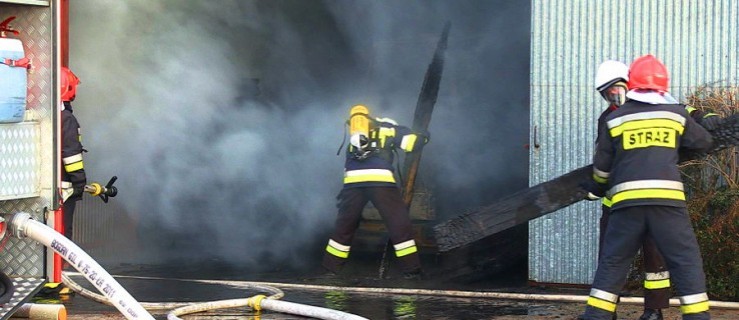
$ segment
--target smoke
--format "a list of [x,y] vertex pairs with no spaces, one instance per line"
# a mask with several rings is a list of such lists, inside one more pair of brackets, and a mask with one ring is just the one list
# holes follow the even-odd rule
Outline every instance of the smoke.
[[74,106],[83,129],[87,171],[94,176],[118,175],[119,201],[137,224],[148,258],[166,259],[198,257],[258,265],[266,261],[295,266],[320,258],[318,247],[326,241],[336,215],[335,198],[341,187],[343,157],[336,157],[349,107],[359,102],[368,105],[371,112],[410,125],[423,78],[445,21],[453,22],[441,89],[430,127],[431,142],[425,150],[420,175],[436,190],[437,214],[452,216],[465,207],[486,204],[498,196],[526,187],[528,126],[528,8],[499,1],[206,1],[91,0],[70,2],[70,66],[82,80]]

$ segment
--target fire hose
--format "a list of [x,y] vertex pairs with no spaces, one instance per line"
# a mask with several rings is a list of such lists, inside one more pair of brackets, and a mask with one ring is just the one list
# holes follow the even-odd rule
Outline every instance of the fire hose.
[[[212,310],[228,308],[235,308],[247,306],[256,311],[265,310],[329,320],[360,320],[365,318],[341,311],[279,300],[284,296],[282,290],[276,287],[259,282],[242,281],[225,284],[216,280],[201,280],[177,279],[177,280],[207,284],[215,284],[226,285],[233,288],[254,289],[272,293],[270,296],[258,295],[247,298],[200,302],[140,302],[146,310],[171,310],[167,316],[169,320],[181,319],[177,316]],[[72,280],[69,272],[64,272],[62,276],[63,283],[68,287],[88,299],[107,305],[112,305],[108,298],[84,288]]]
[[15,214],[11,220],[11,234],[21,239],[27,237],[53,250],[84,275],[86,279],[108,298],[119,311],[128,319],[149,319],[154,320],[154,317],[150,314],[105,270],[86,253],[70,240],[44,224],[32,219],[28,213],[21,212]]
[[[389,294],[396,295],[410,295],[455,298],[498,299],[513,300],[536,301],[575,302],[587,302],[588,295],[515,293],[509,292],[491,292],[448,290],[414,289],[398,288],[337,286],[287,283],[225,280],[185,279],[154,277],[133,276],[115,275],[119,278],[149,280],[174,280],[221,285],[232,287],[253,286],[266,286],[270,287],[322,292],[329,291],[338,291],[357,294],[385,296]],[[174,314],[179,315],[222,308],[246,306],[249,300],[254,300],[256,296],[248,299],[239,299],[218,301],[205,304],[195,303],[191,306],[173,310],[170,314],[182,311],[186,312]],[[739,302],[710,300],[709,304],[711,308],[739,310]],[[645,300],[641,297],[621,297],[619,303],[635,305],[642,305]],[[669,299],[670,306],[680,306],[680,299]],[[157,307],[156,303],[148,303],[147,309]],[[264,309],[268,309],[265,304],[266,299],[261,302]],[[181,319],[169,315],[168,320]],[[93,293],[92,294],[98,296],[90,299],[104,299],[98,295]],[[86,297],[90,292],[84,293],[74,289]],[[64,278],[65,284],[72,279]],[[185,305],[188,303],[174,303],[173,304]],[[320,318],[324,319],[334,319],[332,318]]]
[[[128,319],[155,319],[145,310],[178,308],[168,314],[168,320],[180,319],[179,315],[218,309],[248,306],[257,311],[267,310],[325,319],[359,320],[365,318],[341,311],[277,300],[284,295],[278,287],[292,288],[316,291],[338,290],[351,293],[368,294],[393,294],[439,296],[473,298],[486,298],[536,301],[585,301],[588,297],[577,295],[560,295],[493,292],[471,292],[465,291],[360,287],[346,287],[263,282],[181,279],[123,276],[127,278],[192,281],[204,283],[226,285],[234,287],[255,288],[273,292],[272,296],[257,295],[246,299],[235,299],[205,302],[139,303],[108,273],[74,243],[42,223],[32,220],[28,213],[16,213],[11,220],[11,233],[19,238],[28,237],[52,249],[59,254],[73,266],[104,295],[92,293],[73,282],[66,273],[62,276],[64,284],[86,297],[99,302],[114,306]],[[710,301],[709,305],[716,308],[739,309],[739,302]],[[637,304],[643,303],[643,298],[635,297],[623,297],[620,303]],[[670,305],[679,305],[678,299],[670,299]],[[0,218],[0,227],[5,225]],[[0,238],[4,230],[0,228]]]
[[[46,225],[40,222],[33,220],[29,214],[22,212],[14,215],[11,220],[11,234],[21,239],[27,237],[53,250],[63,258],[100,291],[103,295],[90,294],[88,291],[86,296],[92,296],[95,300],[115,307],[128,319],[155,319],[144,307],[156,308],[163,306],[158,303],[141,304],[137,301],[105,270],[86,253],[73,242]],[[168,314],[168,319],[180,319],[177,315],[182,315],[216,309],[244,306],[248,306],[257,311],[267,310],[330,320],[367,320],[362,317],[336,310],[276,300],[285,295],[280,289],[255,283],[248,284],[242,283],[237,286],[258,289],[273,293],[270,297],[263,295],[257,295],[250,298],[203,302],[175,303],[168,303],[162,304],[166,309],[177,308]],[[74,283],[64,274],[63,279],[64,283],[74,290],[82,292],[86,291]],[[5,222],[0,217],[0,239],[4,237]],[[112,184],[115,180],[115,176],[106,186],[106,190],[112,190]]]

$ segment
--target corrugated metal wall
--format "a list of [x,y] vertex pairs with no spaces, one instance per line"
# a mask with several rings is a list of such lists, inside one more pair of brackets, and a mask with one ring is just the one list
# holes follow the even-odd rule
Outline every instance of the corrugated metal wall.
[[[104,203],[100,198],[85,195],[82,201],[78,202],[75,212],[74,225],[74,241],[84,250],[99,263],[104,264],[109,260],[126,261],[121,257],[131,257],[139,245],[136,230],[137,221],[132,220],[130,215],[122,205],[126,198],[125,190],[121,191],[120,197],[110,198],[108,203]],[[87,182],[91,182],[95,179],[90,177]],[[102,184],[108,181],[97,181]]]
[[[729,0],[700,1],[674,0],[627,1],[623,0],[533,0],[532,7],[531,72],[531,145],[539,144],[539,148],[532,148],[530,156],[530,184],[535,185],[590,163],[592,155],[597,117],[606,106],[593,87],[595,71],[599,63],[608,59],[621,60],[628,64],[635,58],[651,52],[664,62],[671,74],[671,89],[674,96],[681,99],[699,85],[736,85],[739,77],[737,54],[739,47],[739,1]],[[598,204],[583,202],[530,222],[529,263],[529,280],[550,283],[590,284],[596,265],[598,222],[600,211]]]

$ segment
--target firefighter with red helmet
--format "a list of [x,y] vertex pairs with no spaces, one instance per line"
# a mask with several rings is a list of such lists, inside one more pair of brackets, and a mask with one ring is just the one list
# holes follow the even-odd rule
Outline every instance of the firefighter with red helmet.
[[80,82],[79,78],[67,67],[61,67],[61,99],[62,103],[61,110],[62,154],[62,168],[63,219],[64,235],[71,240],[73,235],[73,219],[76,202],[82,199],[82,197],[86,183],[86,177],[83,160],[83,155],[84,150],[81,141],[80,125],[73,113],[71,102],[75,99],[77,86]]
[[[669,273],[666,268],[664,261],[651,237],[645,237],[642,246],[644,277],[644,311],[638,320],[659,320],[663,319],[661,309],[669,307],[670,289]],[[596,89],[609,104],[599,117],[597,126],[599,135],[608,133],[603,131],[606,126],[606,117],[626,102],[627,87],[629,68],[623,62],[612,60],[607,60],[598,67],[595,84]],[[602,214],[600,220],[599,255],[602,251],[603,238],[607,229],[610,215],[611,200],[607,197],[602,197]],[[600,199],[589,193],[589,200],[595,200]]]
[[605,125],[598,138],[593,163],[593,186],[589,191],[596,196],[607,196],[612,203],[610,216],[603,240],[601,254],[583,319],[611,319],[615,313],[620,291],[624,285],[631,262],[646,237],[651,237],[662,254],[680,302],[683,319],[710,319],[709,306],[701,255],[686,207],[685,193],[677,165],[679,148],[701,152],[707,150],[712,144],[712,136],[693,119],[683,105],[675,104],[668,94],[669,77],[666,67],[654,56],[646,55],[636,59],[630,66],[626,102],[605,117]]
[[335,224],[335,229],[325,249],[322,265],[331,274],[337,273],[346,262],[350,254],[352,241],[359,224],[362,212],[367,203],[371,202],[378,210],[388,228],[388,233],[405,278],[416,279],[421,278],[421,266],[417,246],[413,236],[411,220],[395,178],[393,167],[394,152],[397,148],[408,153],[416,150],[428,141],[427,135],[412,132],[409,128],[397,124],[394,120],[386,118],[371,118],[368,109],[360,104],[350,109],[350,144],[346,150],[344,181],[344,185],[338,197],[338,213]]

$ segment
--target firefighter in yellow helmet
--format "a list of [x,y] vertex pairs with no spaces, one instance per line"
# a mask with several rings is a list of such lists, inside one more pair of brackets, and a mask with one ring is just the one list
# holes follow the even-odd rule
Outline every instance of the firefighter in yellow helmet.
[[386,118],[371,118],[366,106],[358,105],[351,108],[349,121],[350,129],[350,144],[346,150],[344,181],[344,186],[337,198],[339,200],[334,232],[330,238],[326,247],[322,264],[331,274],[337,273],[346,262],[350,254],[352,241],[359,224],[363,209],[370,200],[378,210],[388,228],[388,233],[405,278],[416,279],[421,278],[421,266],[417,247],[413,235],[408,209],[404,203],[394,174],[393,165],[395,148],[409,153],[419,148],[428,141],[426,134],[414,133],[407,127],[398,125],[394,120]]
[[86,177],[83,160],[83,147],[81,143],[81,136],[79,123],[74,115],[71,102],[75,99],[77,86],[81,82],[72,71],[66,67],[62,67],[61,72],[61,99],[62,103],[61,110],[62,154],[62,182],[63,206],[63,223],[64,235],[71,240],[73,235],[73,220],[76,202],[81,200],[86,182]]
[[593,163],[593,183],[588,191],[595,196],[607,196],[613,204],[603,240],[598,266],[584,313],[581,319],[596,319],[611,320],[615,313],[620,291],[624,285],[630,264],[646,237],[652,238],[663,256],[682,307],[683,319],[709,320],[707,295],[701,255],[686,207],[685,194],[678,166],[678,148],[703,152],[712,145],[712,135],[692,118],[684,106],[675,103],[668,93],[669,78],[666,67],[651,54],[636,59],[629,68],[627,102],[604,117],[605,126],[599,133]]

